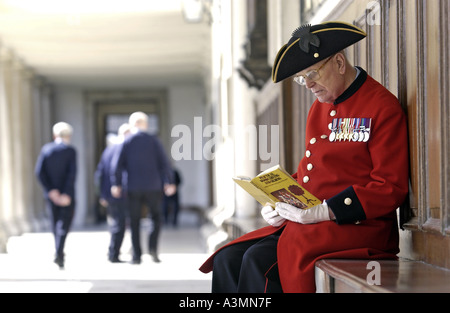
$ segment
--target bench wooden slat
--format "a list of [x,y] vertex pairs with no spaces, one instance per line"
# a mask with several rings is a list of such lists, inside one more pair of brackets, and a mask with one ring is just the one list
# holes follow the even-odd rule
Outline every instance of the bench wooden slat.
[[375,269],[371,268],[367,269],[367,265],[371,260],[326,259],[316,262],[316,283],[318,292],[332,292],[336,293],[343,292],[402,293],[450,293],[450,270],[436,267],[422,262],[400,259],[402,260],[376,260],[380,265],[380,285],[373,285],[369,284],[367,277]]

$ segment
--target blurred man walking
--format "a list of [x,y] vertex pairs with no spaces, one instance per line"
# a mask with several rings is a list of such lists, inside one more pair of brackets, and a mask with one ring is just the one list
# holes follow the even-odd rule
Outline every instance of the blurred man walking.
[[58,122],[53,127],[53,131],[54,141],[46,144],[42,148],[35,167],[35,173],[44,190],[44,195],[47,201],[47,206],[51,219],[52,228],[55,239],[55,247],[56,253],[54,262],[61,268],[64,268],[64,247],[66,238],[73,220],[75,205],[75,183],[77,167],[76,166],[76,150],[70,144],[73,131],[72,126],[64,122]]

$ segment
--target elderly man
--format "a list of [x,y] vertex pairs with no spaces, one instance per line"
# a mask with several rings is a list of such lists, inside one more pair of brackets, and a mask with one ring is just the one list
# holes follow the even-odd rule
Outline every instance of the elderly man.
[[122,173],[126,173],[127,177],[127,191],[133,252],[132,264],[140,264],[142,252],[140,242],[140,222],[143,206],[147,207],[149,211],[149,216],[153,224],[149,236],[148,242],[149,252],[154,262],[160,262],[157,252],[158,239],[162,220],[161,215],[161,203],[164,190],[169,195],[173,194],[176,190],[170,162],[159,139],[155,136],[147,133],[148,125],[148,116],[142,112],[135,112],[129,116],[129,125],[132,127],[130,136],[126,139],[112,158],[111,169],[111,193],[113,197],[119,198],[122,193]]
[[53,131],[54,141],[46,144],[42,148],[35,167],[35,173],[44,190],[44,194],[47,201],[47,207],[52,220],[52,228],[55,239],[56,254],[54,262],[62,269],[64,266],[64,251],[65,241],[73,219],[75,204],[74,198],[75,194],[76,162],[76,151],[70,144],[73,131],[72,126],[64,122],[58,122],[53,127]]
[[317,260],[325,258],[359,258],[364,259],[395,258],[398,251],[398,228],[395,209],[404,201],[408,191],[408,146],[406,117],[395,96],[372,78],[361,68],[351,66],[342,50],[367,36],[362,30],[352,25],[339,22],[330,22],[318,25],[306,25],[296,29],[288,43],[280,49],[275,61],[272,74],[275,83],[293,76],[296,82],[312,91],[317,98],[310,109],[306,125],[306,152],[293,177],[308,190],[324,202],[305,211],[285,203],[277,203],[275,208],[268,206],[262,208],[261,212],[264,218],[270,225],[240,237],[219,250],[204,263],[200,269],[204,272],[213,271],[212,292],[315,292],[314,265]]
[[126,203],[125,192],[123,192],[117,197],[113,197],[111,193],[110,168],[113,156],[123,143],[125,139],[130,133],[130,127],[128,123],[124,123],[119,127],[117,136],[115,142],[109,142],[102,154],[95,173],[95,183],[99,190],[100,196],[99,200],[100,204],[107,208],[109,229],[111,236],[108,251],[108,260],[113,263],[120,263],[122,262],[119,257],[122,244],[125,233],[126,225]]

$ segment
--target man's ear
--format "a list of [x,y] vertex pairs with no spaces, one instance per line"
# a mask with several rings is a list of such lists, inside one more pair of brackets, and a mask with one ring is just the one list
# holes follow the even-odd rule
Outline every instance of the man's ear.
[[345,73],[347,64],[345,56],[341,53],[337,53],[335,57],[338,65],[339,73],[343,75]]

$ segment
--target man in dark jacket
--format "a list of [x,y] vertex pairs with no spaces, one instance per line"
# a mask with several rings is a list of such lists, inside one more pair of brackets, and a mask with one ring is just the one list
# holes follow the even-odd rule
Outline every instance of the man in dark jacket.
[[51,219],[53,232],[55,239],[56,256],[54,261],[60,268],[64,268],[64,249],[65,241],[73,219],[75,206],[75,195],[76,161],[76,151],[70,144],[73,129],[70,125],[64,122],[59,122],[53,126],[54,141],[46,144],[42,148],[35,167],[35,173],[44,190],[44,195],[47,201],[47,206]]
[[130,216],[130,223],[133,251],[132,263],[137,264],[141,264],[140,227],[140,220],[143,206],[147,207],[152,224],[148,242],[149,252],[155,262],[159,262],[157,251],[157,246],[161,223],[161,203],[163,192],[166,191],[166,194],[173,194],[176,189],[169,160],[165,153],[162,145],[157,137],[146,132],[148,128],[148,116],[142,112],[134,112],[129,119],[129,123],[132,128],[132,134],[124,142],[122,146],[113,158],[111,166],[111,194],[115,197],[120,197],[122,190],[122,175],[125,171],[127,175],[128,201]]
[[107,208],[109,229],[111,235],[108,253],[108,258],[111,263],[120,263],[121,261],[119,257],[126,227],[126,196],[123,192],[121,197],[117,198],[111,195],[110,169],[113,156],[120,148],[125,138],[129,135],[130,129],[129,125],[126,123],[119,126],[118,135],[116,141],[109,144],[105,149],[102,154],[95,173],[95,180],[96,184],[99,189],[100,197],[99,201],[101,205]]

